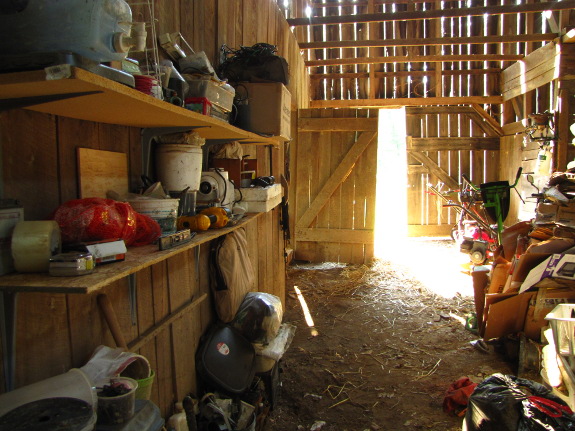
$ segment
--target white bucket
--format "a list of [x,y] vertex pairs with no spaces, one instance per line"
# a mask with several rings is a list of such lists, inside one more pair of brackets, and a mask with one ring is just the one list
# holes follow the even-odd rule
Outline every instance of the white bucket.
[[156,170],[158,179],[162,184],[166,190],[170,192],[181,191],[189,187],[189,191],[198,191],[201,179],[203,154],[201,146],[173,144],[162,144],[157,147],[155,155],[156,159]]
[[159,223],[163,233],[170,233],[176,231],[176,223],[179,203],[179,199],[137,199],[129,201],[129,203],[136,212],[147,215]]

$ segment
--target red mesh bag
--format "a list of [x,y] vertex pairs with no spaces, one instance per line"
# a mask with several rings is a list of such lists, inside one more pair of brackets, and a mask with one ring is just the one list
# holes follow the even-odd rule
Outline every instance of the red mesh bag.
[[136,237],[136,213],[128,203],[102,198],[88,198],[68,201],[60,206],[54,213],[53,218],[60,226],[63,243],[73,243],[87,241],[96,241],[108,239],[123,239],[127,245],[131,245]]
[[149,216],[142,214],[136,212],[136,232],[134,241],[132,245],[135,246],[140,246],[152,243],[156,240],[161,236],[161,228],[159,224]]

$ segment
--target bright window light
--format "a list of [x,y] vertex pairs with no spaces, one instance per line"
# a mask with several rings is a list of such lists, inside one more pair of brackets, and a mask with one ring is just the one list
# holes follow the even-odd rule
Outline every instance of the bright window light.
[[310,18],[312,13],[312,10],[310,6],[306,6],[305,13],[307,18]]

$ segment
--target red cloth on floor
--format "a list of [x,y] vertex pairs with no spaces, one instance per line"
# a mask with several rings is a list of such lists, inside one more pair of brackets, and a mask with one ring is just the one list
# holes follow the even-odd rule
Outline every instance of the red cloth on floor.
[[456,414],[467,407],[468,401],[477,384],[472,382],[468,377],[462,377],[450,385],[444,397],[443,406],[444,412]]

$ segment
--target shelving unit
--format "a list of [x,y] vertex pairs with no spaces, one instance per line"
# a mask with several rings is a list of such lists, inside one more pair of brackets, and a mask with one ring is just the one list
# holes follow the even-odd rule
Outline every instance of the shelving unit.
[[74,277],[51,277],[44,273],[32,274],[15,273],[6,275],[0,277],[0,291],[57,293],[76,294],[87,294],[92,293],[113,282],[135,273],[140,270],[228,233],[241,227],[258,217],[262,213],[256,213],[244,217],[234,226],[199,233],[189,242],[171,249],[159,251],[156,245],[129,248],[124,261],[97,266],[92,274]]
[[[14,384],[16,307],[18,293],[27,292],[77,294],[91,294],[116,281],[125,277],[129,278],[131,298],[135,298],[135,275],[138,271],[226,234],[246,225],[258,217],[261,213],[255,213],[246,216],[233,226],[204,232],[197,235],[189,242],[171,249],[161,251],[154,245],[130,248],[127,253],[125,261],[107,264],[97,267],[92,274],[74,277],[51,277],[44,273],[34,274],[25,274],[17,273],[0,276],[0,332],[4,347],[2,351],[4,367],[4,376],[8,390],[12,389]],[[180,316],[201,304],[206,299],[207,295],[202,296],[187,304],[166,317],[162,324],[155,326],[150,334],[133,341],[129,348],[134,349]],[[134,316],[136,306],[135,301],[131,301],[132,316]]]
[[[188,127],[207,140],[228,141],[238,141],[244,144],[277,146],[285,140],[280,137],[266,137],[240,129],[221,120],[197,113],[155,98],[127,86],[76,67],[63,65],[64,73],[56,76],[43,70],[4,74],[0,74],[0,102],[9,107],[11,101],[18,108],[20,104],[33,103],[23,107],[35,111],[88,121],[144,128],[165,128]],[[42,102],[42,97],[59,97],[68,97],[61,100]]]

